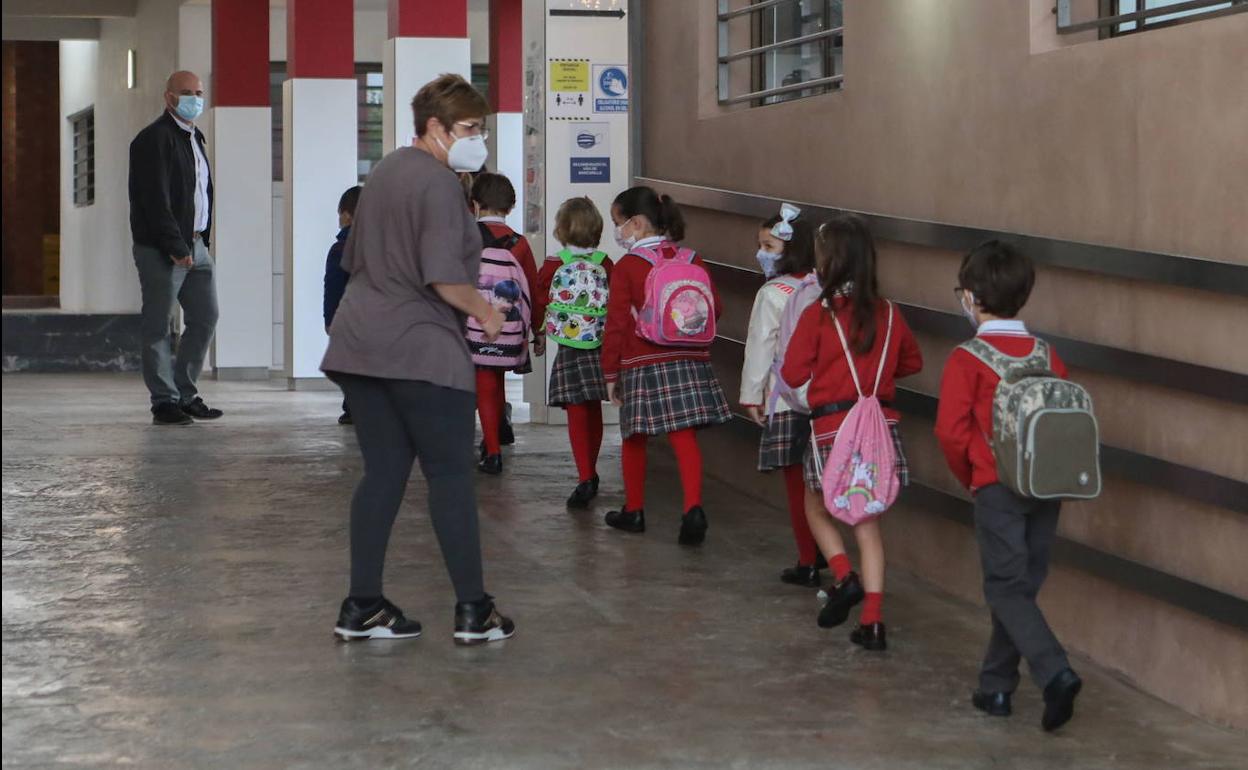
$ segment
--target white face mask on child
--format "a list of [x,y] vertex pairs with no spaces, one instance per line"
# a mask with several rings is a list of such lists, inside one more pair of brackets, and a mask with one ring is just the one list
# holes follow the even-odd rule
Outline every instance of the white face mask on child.
[[618,246],[626,251],[631,250],[638,240],[635,236],[624,237],[622,231],[623,223],[614,227],[614,237]]
[[776,264],[782,255],[773,253],[763,249],[759,249],[755,255],[760,267],[763,271],[765,278],[769,280],[776,275]]
[[977,330],[979,326],[974,309],[974,296],[972,292],[964,289],[960,302],[960,307],[964,316],[965,316],[973,328]]

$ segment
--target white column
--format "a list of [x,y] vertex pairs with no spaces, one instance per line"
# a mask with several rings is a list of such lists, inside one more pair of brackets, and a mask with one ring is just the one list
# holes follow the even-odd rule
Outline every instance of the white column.
[[293,78],[283,84],[283,130],[285,218],[285,373],[291,390],[325,382],[319,368],[327,343],[322,310],[325,257],[338,232],[336,206],[344,190],[358,183],[357,158],[357,86],[356,79]]
[[443,74],[458,74],[471,81],[471,61],[470,40],[466,38],[424,37],[402,37],[387,39],[383,64],[384,83],[383,88],[383,152],[388,152],[398,147],[410,145],[415,136],[411,101],[422,86]]
[[271,184],[272,153],[271,114],[270,107],[218,107],[212,110],[211,137],[214,159],[214,223],[211,241],[220,314],[216,331],[214,363],[218,379],[268,379],[272,358],[272,323],[271,258],[272,227]]
[[[523,114],[518,112],[501,112],[491,117],[491,158],[488,164],[492,170],[507,177],[512,183],[516,193],[516,206],[507,218],[507,224],[518,233],[524,233],[524,143]],[[535,255],[540,262],[543,255]]]

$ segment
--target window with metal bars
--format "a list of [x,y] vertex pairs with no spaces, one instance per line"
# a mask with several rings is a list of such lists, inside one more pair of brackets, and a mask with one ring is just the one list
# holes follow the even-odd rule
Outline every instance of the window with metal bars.
[[760,106],[823,94],[839,89],[843,80],[843,0],[719,0],[717,19],[719,39],[718,60],[718,102],[725,105],[743,103]]
[[91,206],[94,202],[95,182],[94,130],[94,110],[93,105],[67,118],[71,124],[73,155],[72,189],[74,206],[79,207]]
[[1248,0],[1098,0],[1096,18],[1088,20],[1074,19],[1074,0],[1058,0],[1054,9],[1057,19],[1058,34],[1069,34],[1097,30],[1100,38],[1113,37],[1248,11]]

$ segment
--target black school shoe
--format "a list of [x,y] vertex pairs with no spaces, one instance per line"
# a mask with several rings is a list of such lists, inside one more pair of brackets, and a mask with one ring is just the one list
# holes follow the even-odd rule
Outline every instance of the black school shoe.
[[813,566],[805,566],[800,564],[783,570],[780,575],[781,582],[808,588],[818,588],[821,584],[821,577],[818,569]]
[[568,508],[585,509],[589,507],[590,503],[596,496],[598,491],[599,479],[596,474],[591,480],[580,482],[576,487],[566,503]]
[[850,634],[850,641],[855,644],[871,651],[883,651],[887,649],[886,632],[884,623],[878,622],[867,625],[860,625]]
[[362,641],[372,639],[408,639],[420,636],[422,629],[418,621],[407,619],[399,608],[383,597],[368,603],[361,603],[349,597],[342,602],[337,624],[334,629],[334,635],[342,641]]
[[164,402],[153,406],[151,410],[153,417],[152,421],[154,425],[189,425],[195,421],[176,404],[171,402]]
[[972,694],[972,703],[975,708],[986,713],[991,716],[1006,717],[1012,715],[1011,693],[1005,692],[987,692],[980,690],[975,690]]
[[487,475],[498,475],[502,473],[503,469],[502,457],[500,453],[495,455],[486,455],[477,466],[478,471]]
[[1059,728],[1073,717],[1074,702],[1082,687],[1082,680],[1074,671],[1068,668],[1058,673],[1045,688],[1044,693],[1045,708],[1042,718],[1042,729],[1050,732]]
[[609,511],[604,518],[606,524],[613,528],[627,532],[638,534],[645,532],[645,520],[644,509],[634,511],[621,510],[617,511]]
[[511,422],[510,405],[508,405],[505,415],[500,423],[499,436],[500,444],[504,446],[510,446],[515,444],[515,435],[513,426]]
[[700,505],[692,508],[684,514],[678,539],[679,545],[694,546],[699,545],[704,542],[708,524],[704,509]]
[[515,634],[515,623],[498,613],[492,596],[486,594],[483,599],[476,602],[467,602],[457,603],[456,608],[454,643],[461,646],[473,646],[508,639]]
[[825,602],[818,616],[817,624],[823,628],[831,628],[841,625],[847,620],[850,610],[865,598],[865,594],[858,576],[855,572],[850,572],[844,579],[825,592],[820,591],[820,596]]
[[180,406],[181,411],[187,415],[197,420],[216,420],[223,416],[223,410],[208,407],[201,397],[197,397],[192,401]]

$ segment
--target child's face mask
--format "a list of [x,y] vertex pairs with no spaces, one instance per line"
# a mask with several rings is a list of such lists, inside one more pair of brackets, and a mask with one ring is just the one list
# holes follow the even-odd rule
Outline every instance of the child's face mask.
[[776,264],[782,255],[771,252],[765,249],[760,248],[756,253],[756,258],[764,274],[765,278],[770,279],[776,275]]
[[974,308],[975,302],[973,293],[968,290],[961,291],[960,304],[962,312],[973,328],[978,329],[979,325]]

